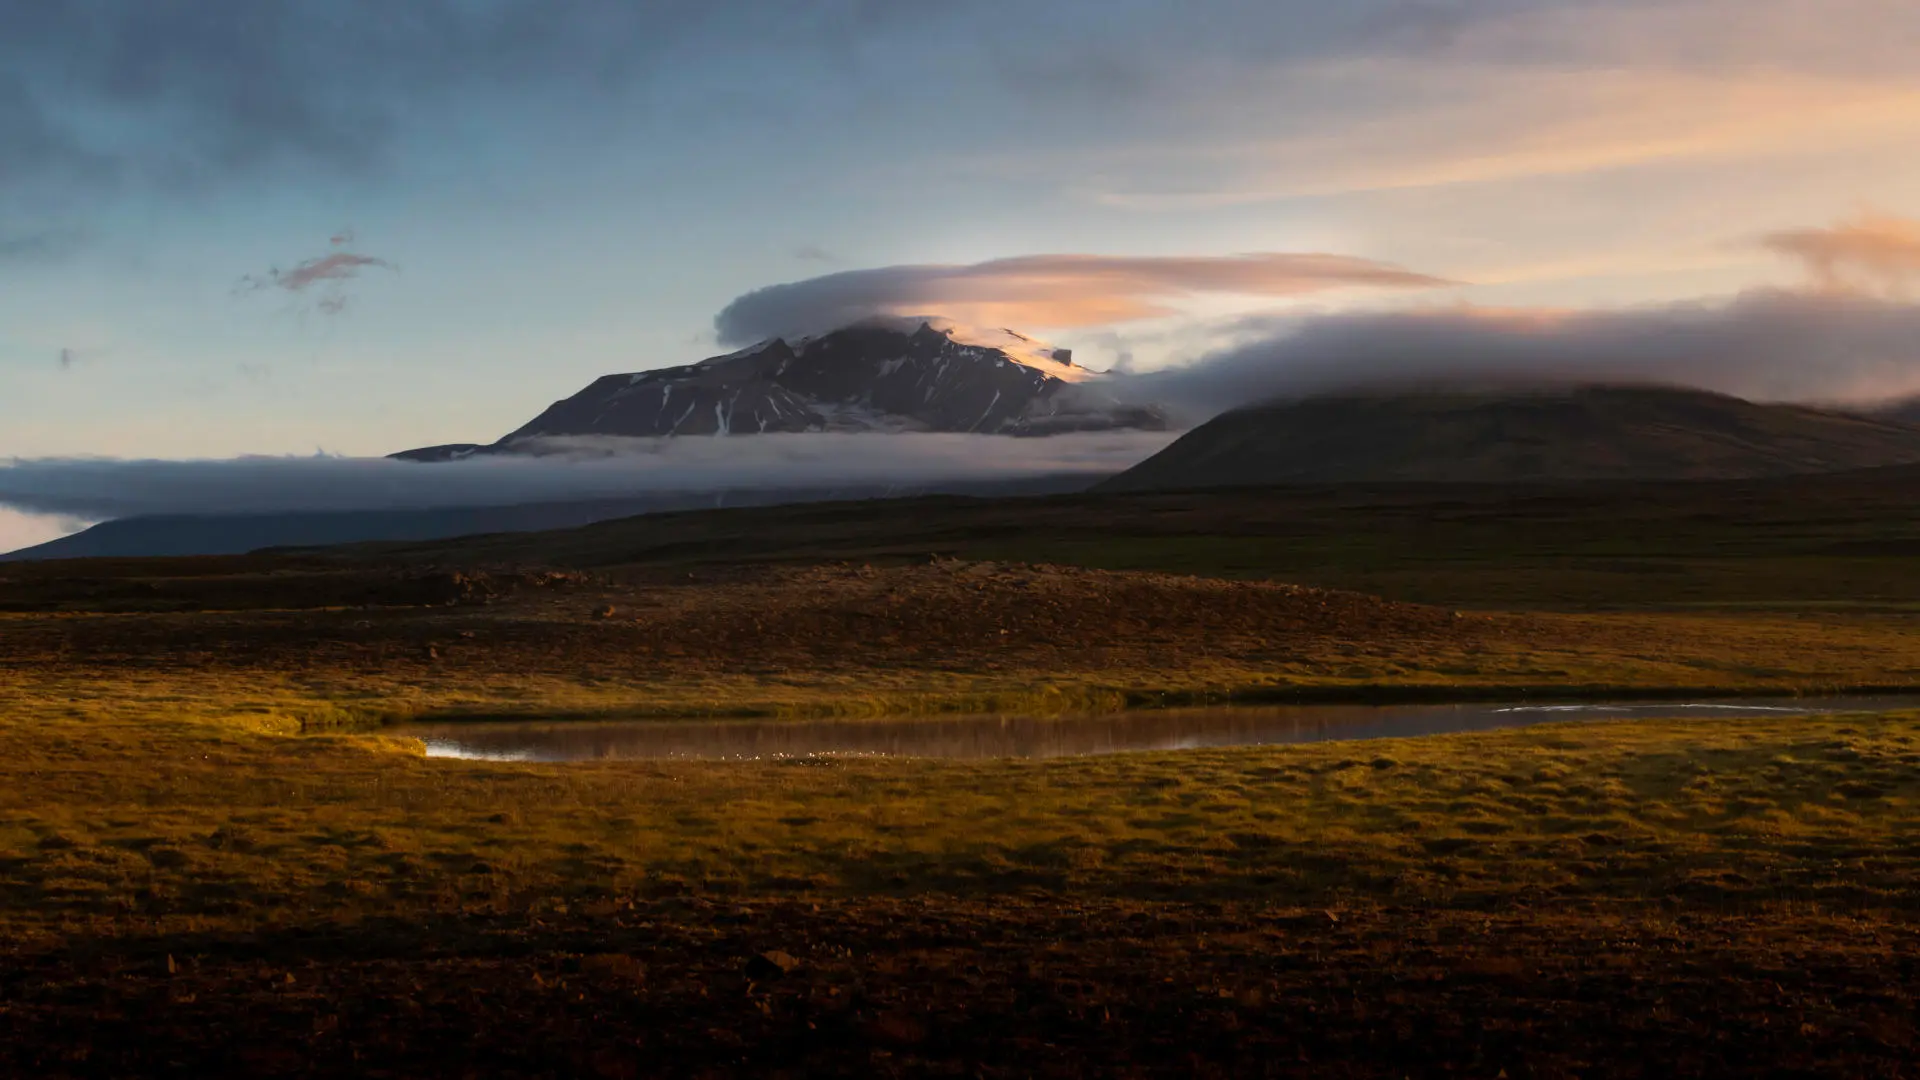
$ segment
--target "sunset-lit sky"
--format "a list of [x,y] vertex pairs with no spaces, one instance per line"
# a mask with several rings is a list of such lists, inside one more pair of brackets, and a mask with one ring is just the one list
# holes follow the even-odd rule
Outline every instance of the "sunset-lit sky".
[[[1613,308],[1807,284],[1810,263],[1762,236],[1843,222],[1920,216],[1920,7],[1907,0],[919,0],[573,0],[82,0],[0,0],[0,457],[383,453],[411,445],[495,437],[601,373],[684,363],[721,350],[714,318],[739,296],[765,286],[876,268],[1072,255],[1160,260],[1058,279],[1032,303],[985,305],[1101,364],[1154,368],[1218,346],[1224,318],[1382,307]],[[1275,284],[1168,261],[1247,253],[1337,255],[1445,280],[1417,286],[1336,275]],[[906,294],[931,309],[980,299],[979,277],[918,269]]]

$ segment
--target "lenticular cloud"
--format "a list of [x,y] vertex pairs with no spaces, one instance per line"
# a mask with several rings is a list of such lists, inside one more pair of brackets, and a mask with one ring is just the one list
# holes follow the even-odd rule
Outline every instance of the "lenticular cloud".
[[903,265],[848,271],[758,289],[733,300],[715,319],[716,335],[723,344],[745,344],[773,337],[818,334],[874,316],[934,312],[976,325],[1039,329],[1103,325],[1171,314],[1179,298],[1208,293],[1285,298],[1340,288],[1430,288],[1450,283],[1389,264],[1352,256],[1320,253],[1257,253],[1227,256],[1140,257],[1061,254],[1014,257],[967,265]]

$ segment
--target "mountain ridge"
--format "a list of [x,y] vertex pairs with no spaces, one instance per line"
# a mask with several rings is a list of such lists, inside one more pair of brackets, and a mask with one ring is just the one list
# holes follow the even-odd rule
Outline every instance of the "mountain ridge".
[[822,431],[959,432],[1021,436],[1122,429],[1164,430],[1168,419],[1158,408],[1128,405],[1097,388],[1098,375],[1074,363],[1071,352],[1006,329],[980,330],[930,318],[870,320],[812,338],[772,338],[744,349],[681,366],[602,376],[492,444],[454,443],[403,451],[389,456],[419,462],[455,461],[478,454],[513,453],[539,439],[587,436],[646,437],[736,435]]

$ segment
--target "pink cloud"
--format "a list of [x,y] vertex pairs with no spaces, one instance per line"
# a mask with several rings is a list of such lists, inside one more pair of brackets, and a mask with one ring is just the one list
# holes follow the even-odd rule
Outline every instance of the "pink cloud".
[[[365,269],[376,268],[397,271],[396,265],[382,258],[342,250],[305,260],[286,270],[271,268],[263,274],[246,275],[235,288],[237,293],[250,293],[273,289],[300,296],[317,287],[319,295],[312,303],[313,309],[324,315],[338,314],[348,306],[349,300],[344,285],[358,278]],[[345,230],[330,237],[330,244],[339,247],[355,239],[352,230]]]
[[1763,247],[1800,262],[1819,285],[1829,289],[1880,290],[1899,291],[1920,276],[1920,222],[1885,214],[1864,214],[1831,227],[1785,230],[1769,234],[1761,239]]
[[842,272],[756,290],[734,300],[715,319],[719,339],[731,343],[828,330],[876,315],[941,315],[976,324],[1039,328],[1085,327],[1150,318],[1176,313],[1178,301],[1205,293],[1281,297],[1342,288],[1429,288],[1453,284],[1439,278],[1360,257],[1323,253],[1258,253],[1226,256],[1131,257],[1078,254],[1049,254],[1006,258],[968,265],[903,265]]

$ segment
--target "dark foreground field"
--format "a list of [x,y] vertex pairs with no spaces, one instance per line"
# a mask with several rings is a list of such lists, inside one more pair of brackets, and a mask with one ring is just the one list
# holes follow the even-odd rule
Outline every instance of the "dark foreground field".
[[1733,724],[1697,720],[1568,725],[1443,738],[1022,762],[836,761],[524,765],[425,760],[399,744],[252,734],[236,726],[154,730],[139,761],[110,727],[92,752],[63,738],[5,769],[9,856],[0,865],[10,933],[0,980],[0,1074],[97,1076],[1108,1075],[1911,1076],[1920,970],[1920,717],[1837,716]]
[[1900,472],[1828,482],[1517,491],[1274,492],[991,503],[944,501],[698,515],[420,548],[233,559],[20,565],[0,569],[0,1076],[1263,1075],[1352,1076],[1912,1076],[1920,1021],[1920,717],[1905,714],[1568,724],[1440,738],[1025,761],[473,762],[432,759],[380,727],[405,718],[849,715],[990,708],[1038,711],[1240,698],[1812,691],[1920,687],[1916,505]]
[[0,1025],[0,1066],[14,1075],[531,1076],[635,1077],[660,1075],[1045,1076],[1911,1076],[1920,941],[1907,921],[1673,910],[1605,912],[1312,909],[1011,897],[972,903],[945,898],[848,901],[643,901],[605,913],[387,922],[231,936],[178,934],[22,962],[8,973]]

